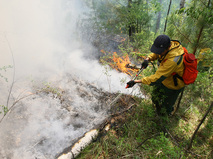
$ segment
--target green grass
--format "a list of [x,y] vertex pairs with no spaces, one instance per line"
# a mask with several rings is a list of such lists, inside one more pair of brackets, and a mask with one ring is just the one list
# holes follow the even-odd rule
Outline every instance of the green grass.
[[[141,159],[141,158],[148,159],[169,159],[173,158],[190,159],[198,158],[205,159],[213,159],[213,114],[211,110],[206,119],[200,128],[194,140],[190,151],[186,151],[191,140],[193,134],[213,100],[213,79],[208,72],[200,72],[196,81],[195,84],[187,86],[184,91],[184,95],[181,101],[180,107],[174,115],[170,117],[158,117],[150,99],[135,99],[135,106],[129,111],[122,114],[123,120],[117,120],[117,122],[106,134],[100,131],[100,137],[83,150],[77,158],[82,159],[122,158]],[[150,97],[151,87],[143,85],[142,92],[146,92],[147,97]]]
[[[175,115],[171,117],[159,118],[156,114],[150,100],[142,100],[137,102],[137,106],[133,109],[125,114],[125,121],[120,122],[114,127],[108,131],[106,135],[99,138],[88,146],[77,158],[79,159],[110,158],[135,158],[133,159],[142,158],[166,158],[212,158],[212,153],[213,145],[211,144],[212,140],[212,118],[209,117],[205,122],[199,132],[194,142],[190,153],[186,153],[185,151],[190,141],[192,135],[196,127],[199,123],[199,121],[194,121],[194,116],[199,115],[193,108],[190,113],[194,113],[193,116],[183,117],[180,116],[179,111]],[[169,133],[164,133],[162,130],[162,126],[166,127]],[[183,107],[180,109],[184,109]]]

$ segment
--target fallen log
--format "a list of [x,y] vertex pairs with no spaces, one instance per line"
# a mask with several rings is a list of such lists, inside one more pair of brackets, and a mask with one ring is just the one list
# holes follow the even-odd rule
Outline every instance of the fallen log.
[[[62,153],[59,155],[55,157],[58,159],[73,159],[79,155],[83,149],[91,143],[96,139],[99,138],[104,134],[109,131],[113,124],[114,125],[117,119],[118,121],[120,116],[132,108],[135,104],[135,100],[131,96],[127,95],[118,94],[116,98],[111,102],[108,105],[114,109],[113,107],[116,107],[116,109],[121,108],[122,110],[118,109],[120,110],[116,112],[114,112],[114,110],[111,110],[109,117],[104,120],[104,122],[95,128],[91,130],[86,133],[72,146],[67,149]],[[128,99],[128,103],[127,101]]]

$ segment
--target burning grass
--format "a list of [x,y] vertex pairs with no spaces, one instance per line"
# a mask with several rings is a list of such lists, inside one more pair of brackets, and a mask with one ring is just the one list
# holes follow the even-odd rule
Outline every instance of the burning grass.
[[105,55],[105,56],[101,58],[100,62],[103,64],[107,64],[108,65],[112,68],[120,72],[122,72],[128,75],[132,75],[137,73],[139,68],[135,67],[128,67],[130,66],[134,66],[130,64],[132,63],[131,62],[129,57],[128,54],[123,55],[121,56],[116,53],[117,52],[109,53],[108,54],[102,50],[100,51],[103,53],[108,55]]

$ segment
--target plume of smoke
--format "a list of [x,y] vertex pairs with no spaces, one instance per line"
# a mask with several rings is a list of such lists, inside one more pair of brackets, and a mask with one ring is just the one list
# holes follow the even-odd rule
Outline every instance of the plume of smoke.
[[74,32],[67,32],[70,30],[74,31],[75,27],[75,21],[79,13],[74,13],[80,8],[74,8],[76,1],[72,1],[70,2],[65,0],[60,2],[55,0],[52,1],[48,0],[42,1],[24,0],[20,2],[19,0],[9,1],[3,0],[1,2],[0,21],[1,25],[0,29],[1,37],[1,59],[3,59],[1,62],[2,65],[11,64],[10,56],[7,44],[4,40],[4,36],[7,36],[14,53],[14,55],[16,66],[16,70],[18,78],[31,74],[38,76],[44,75],[49,73],[52,74],[58,71],[58,66],[61,61],[58,59],[65,57],[64,53],[65,54],[70,52],[76,44],[77,42],[72,40],[72,44],[68,45],[66,41],[68,37],[73,39],[77,39],[74,37],[72,37]]
[[[65,0],[61,1],[53,0],[37,1],[29,0],[17,1],[19,0],[10,1],[2,0],[0,3],[0,24],[1,22],[0,31],[0,49],[1,53],[0,56],[1,66],[8,65],[13,65],[11,58],[10,50],[8,49],[8,45],[5,39],[6,36],[10,44],[14,54],[15,63],[16,81],[22,81],[26,77],[44,79],[55,76],[57,78],[67,71],[81,77],[85,80],[95,81],[97,82],[109,90],[109,87],[116,88],[116,91],[121,89],[126,92],[123,85],[121,88],[120,79],[127,76],[118,74],[114,71],[109,71],[99,65],[98,61],[92,60],[87,60],[83,58],[85,54],[92,54],[89,51],[94,50],[91,45],[85,44],[88,49],[87,53],[81,49],[84,45],[78,36],[78,31],[76,27],[76,24],[85,8],[81,1],[73,0]],[[11,80],[11,71],[7,75]],[[108,81],[110,77],[112,81]],[[106,73],[108,73],[108,78],[106,74]]]

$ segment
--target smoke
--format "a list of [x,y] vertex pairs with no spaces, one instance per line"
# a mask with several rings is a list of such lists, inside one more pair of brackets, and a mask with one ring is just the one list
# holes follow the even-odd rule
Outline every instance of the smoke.
[[[12,63],[11,59],[10,50],[5,51],[8,49],[6,38],[11,46],[14,56],[16,68],[15,67],[18,77],[18,78],[27,75],[32,74],[36,76],[47,73],[53,74],[59,70],[58,66],[62,57],[66,58],[64,54],[68,53],[74,46],[78,47],[78,41],[76,41],[77,38],[73,36],[75,32],[75,21],[78,15],[77,10],[78,12],[79,8],[73,8],[78,1],[52,1],[48,0],[42,1],[24,0],[20,2],[16,0],[12,1],[7,1],[3,0],[1,2],[0,20],[1,26],[0,31],[2,44],[1,49],[4,49],[3,54],[1,54],[1,59],[7,57],[7,60],[0,64],[4,65]],[[71,40],[69,39],[73,39],[69,46],[67,40]],[[69,32],[70,29],[73,32]]]
[[[100,65],[97,60],[84,58],[85,56],[93,55],[95,49],[87,43],[83,43],[79,37],[79,31],[76,25],[81,18],[83,11],[87,10],[86,6],[79,0],[13,0],[0,0],[0,67],[11,65],[14,67],[6,69],[6,71],[0,70],[2,77],[0,77],[1,90],[0,99],[0,105],[6,105],[11,83],[14,83],[9,104],[10,107],[15,101],[17,103],[0,124],[0,158],[24,159],[39,158],[53,158],[65,148],[69,146],[79,137],[96,125],[101,123],[107,115],[108,108],[106,103],[114,98],[108,97],[100,88],[110,92],[115,92],[130,93],[131,91],[125,89],[125,84],[120,82],[129,78],[125,75]],[[39,93],[30,95],[37,90],[43,90]],[[7,83],[3,77],[8,78]],[[15,72],[15,80],[12,79]]]

